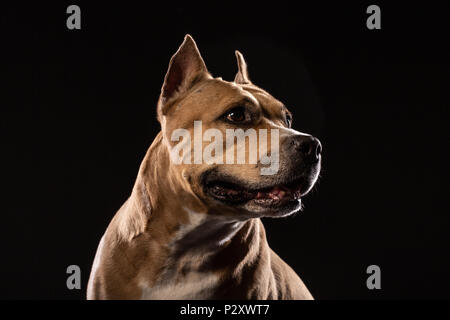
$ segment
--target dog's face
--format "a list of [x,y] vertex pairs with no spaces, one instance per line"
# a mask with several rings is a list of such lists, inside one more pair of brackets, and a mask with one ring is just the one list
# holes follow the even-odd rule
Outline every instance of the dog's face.
[[[320,172],[321,144],[316,138],[291,129],[292,115],[285,105],[260,88],[252,84],[249,80],[245,61],[240,53],[236,52],[239,70],[234,81],[230,82],[210,76],[192,38],[187,36],[181,47],[172,58],[165,80],[158,105],[158,117],[161,123],[164,140],[169,151],[173,155],[179,156],[180,161],[175,161],[171,158],[171,174],[175,175],[187,191],[191,193],[212,212],[242,218],[268,216],[275,217],[286,216],[300,209],[302,197],[311,190]],[[230,134],[235,133],[240,129],[249,135],[240,140]],[[188,139],[180,139],[180,128],[182,133],[188,134]],[[238,152],[244,150],[240,162]],[[216,148],[211,152],[212,141]],[[206,157],[213,154],[213,159]],[[232,163],[228,157],[234,158]]]

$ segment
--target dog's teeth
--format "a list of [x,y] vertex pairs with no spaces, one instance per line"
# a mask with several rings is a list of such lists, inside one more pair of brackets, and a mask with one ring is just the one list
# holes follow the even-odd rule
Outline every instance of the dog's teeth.
[[279,187],[274,187],[272,191],[271,190],[271,194],[278,195],[280,191],[281,191]]
[[280,200],[286,197],[289,193],[288,191],[280,189],[279,187],[275,187],[275,188],[268,192],[258,192],[255,197],[257,199]]

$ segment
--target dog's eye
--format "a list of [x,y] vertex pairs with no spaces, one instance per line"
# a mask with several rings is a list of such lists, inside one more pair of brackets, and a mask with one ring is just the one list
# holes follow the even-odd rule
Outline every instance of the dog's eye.
[[229,111],[225,114],[226,118],[229,122],[237,123],[241,123],[250,121],[250,116],[249,114],[244,107],[236,107]]
[[292,122],[292,117],[291,115],[287,113],[285,117],[286,117],[286,123],[289,128],[291,128]]

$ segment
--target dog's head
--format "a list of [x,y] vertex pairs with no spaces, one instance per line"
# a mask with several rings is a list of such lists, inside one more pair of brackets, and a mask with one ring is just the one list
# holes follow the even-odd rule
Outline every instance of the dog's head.
[[241,53],[237,52],[238,72],[233,82],[224,81],[220,78],[213,78],[209,73],[193,39],[188,34],[179,49],[171,59],[168,71],[165,77],[158,105],[158,118],[162,126],[163,140],[170,153],[170,174],[175,175],[187,191],[208,208],[210,212],[218,212],[238,217],[285,216],[299,210],[301,206],[301,197],[308,193],[316,181],[320,171],[321,155],[321,145],[318,139],[291,129],[292,114],[283,103],[252,83],[249,78],[246,63]]

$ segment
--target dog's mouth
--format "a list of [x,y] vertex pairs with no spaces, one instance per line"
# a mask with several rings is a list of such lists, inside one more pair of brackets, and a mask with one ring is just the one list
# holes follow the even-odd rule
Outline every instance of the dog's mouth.
[[284,204],[283,203],[299,200],[307,183],[305,178],[298,178],[288,183],[282,184],[275,184],[267,187],[257,188],[247,187],[239,183],[233,183],[228,181],[214,180],[206,184],[205,188],[206,193],[217,200],[231,204],[242,204],[251,201],[260,206],[269,206],[271,207]]

